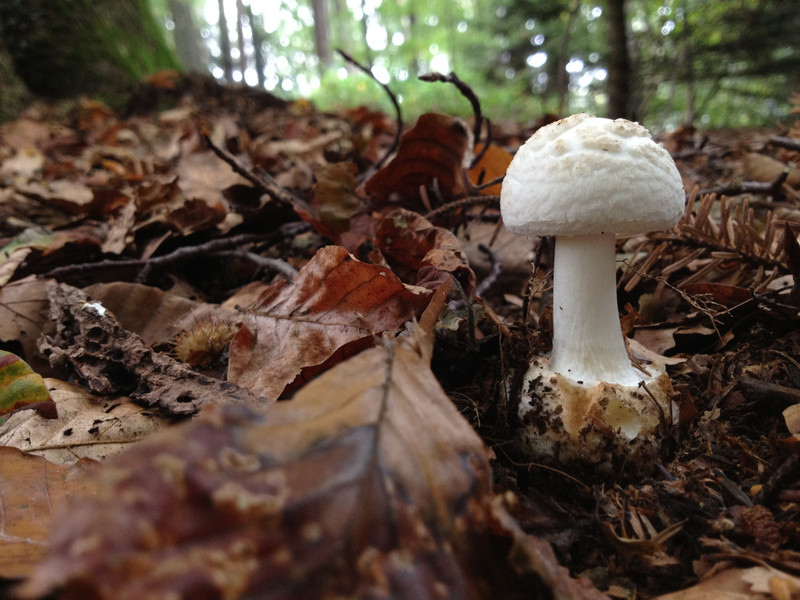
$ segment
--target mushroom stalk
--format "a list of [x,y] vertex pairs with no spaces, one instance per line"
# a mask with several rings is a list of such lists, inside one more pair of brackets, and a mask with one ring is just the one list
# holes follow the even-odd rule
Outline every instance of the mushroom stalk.
[[593,235],[557,236],[555,245],[553,307],[553,348],[550,360],[550,369],[574,381],[591,386],[601,382],[635,387],[643,378],[641,373],[633,367],[628,356],[620,324],[616,291],[616,237],[612,232]]

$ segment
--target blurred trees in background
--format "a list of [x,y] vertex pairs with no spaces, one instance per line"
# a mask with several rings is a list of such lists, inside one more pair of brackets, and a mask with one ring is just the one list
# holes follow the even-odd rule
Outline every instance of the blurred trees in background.
[[[308,95],[324,106],[351,105],[371,96],[381,102],[380,91],[372,88],[342,60],[331,54],[331,48],[341,48],[371,69],[377,79],[390,85],[411,112],[436,108],[469,113],[469,107],[458,96],[415,80],[424,71],[454,71],[474,88],[492,117],[525,121],[549,112],[561,115],[582,110],[643,120],[653,128],[680,124],[745,125],[767,123],[786,114],[790,93],[800,85],[800,13],[795,0],[729,0],[723,3],[700,0],[486,0],[250,0],[251,10],[246,16],[229,1],[216,0],[216,12],[200,0],[194,0],[197,11],[205,10],[207,39],[212,56],[210,67],[217,77],[226,78],[226,53],[247,58],[229,79],[255,84],[257,72],[268,89],[291,96]],[[240,40],[239,29],[231,25],[243,18],[251,30],[263,33],[257,44],[254,33]],[[227,12],[226,37],[216,25],[222,9]],[[234,41],[229,51],[220,40],[225,37]]]
[[[37,32],[35,37],[20,36],[28,54],[52,56],[53,69],[33,75],[32,89],[39,78],[67,88],[80,78],[62,76],[76,66],[62,65],[65,58],[88,62],[95,73],[107,73],[103,52],[66,56],[42,23],[49,22],[60,37],[66,24],[83,23],[83,27],[103,32],[98,41],[109,41],[108,17],[97,25],[98,6],[112,5],[129,20],[140,20],[140,47],[113,51],[111,64],[129,62],[132,56],[162,53],[159,43],[148,43],[147,17],[134,15],[147,2],[170,35],[174,51],[188,71],[208,72],[225,81],[263,87],[285,97],[309,96],[324,109],[377,102],[388,108],[381,90],[332,51],[338,47],[351,55],[396,93],[409,117],[428,109],[469,114],[470,106],[453,89],[416,80],[427,71],[454,72],[474,89],[490,117],[525,122],[550,112],[560,115],[580,111],[638,119],[657,129],[684,124],[723,126],[767,124],[787,115],[789,95],[800,86],[800,11],[795,0],[462,0],[121,0],[117,2],[80,0],[29,0],[14,22],[5,6],[23,6],[21,0],[3,0],[0,23],[16,30]],[[7,42],[18,68],[29,69],[18,57],[20,35]]]

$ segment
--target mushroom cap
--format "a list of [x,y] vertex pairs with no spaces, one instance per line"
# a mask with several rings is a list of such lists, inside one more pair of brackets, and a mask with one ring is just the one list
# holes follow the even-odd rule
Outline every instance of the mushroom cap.
[[501,210],[504,223],[511,232],[524,235],[583,235],[609,232],[631,234],[672,228],[682,217],[685,201],[682,179],[671,156],[663,147],[652,140],[649,131],[637,123],[621,119],[614,120],[577,114],[538,129],[519,149],[506,172],[501,191]]

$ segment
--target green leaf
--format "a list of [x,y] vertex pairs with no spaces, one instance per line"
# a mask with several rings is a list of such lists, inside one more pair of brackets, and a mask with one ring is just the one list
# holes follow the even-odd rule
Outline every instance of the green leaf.
[[24,409],[33,409],[46,418],[57,418],[57,409],[41,376],[34,372],[27,363],[11,352],[0,351],[0,416]]

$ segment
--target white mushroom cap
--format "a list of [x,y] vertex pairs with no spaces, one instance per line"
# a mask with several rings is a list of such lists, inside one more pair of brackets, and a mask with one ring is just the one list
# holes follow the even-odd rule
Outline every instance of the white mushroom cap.
[[652,140],[648,130],[636,123],[622,119],[613,120],[577,114],[541,128],[518,150],[506,173],[501,192],[501,210],[504,222],[510,232],[525,235],[582,235],[608,232],[628,234],[668,229],[674,226],[683,214],[685,198],[681,177],[673,160],[664,148]]

